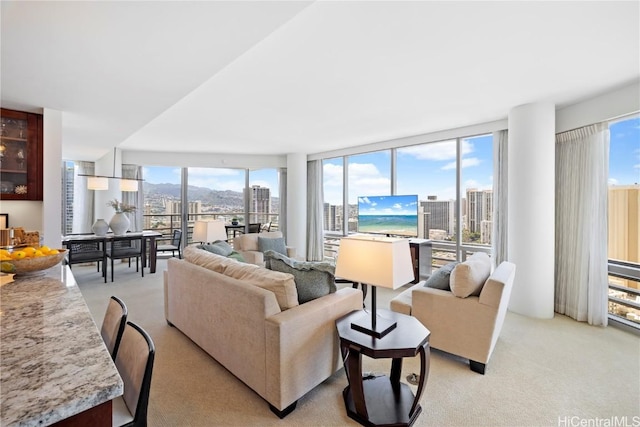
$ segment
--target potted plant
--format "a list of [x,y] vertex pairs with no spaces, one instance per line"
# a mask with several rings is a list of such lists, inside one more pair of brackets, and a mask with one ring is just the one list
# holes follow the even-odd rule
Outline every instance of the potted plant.
[[116,212],[108,224],[115,235],[122,235],[126,233],[130,226],[130,222],[128,218],[124,213],[130,213],[135,212],[136,208],[134,205],[126,204],[117,200],[118,199],[113,199],[106,204],[112,207]]
[[238,219],[237,217],[233,217],[231,221],[231,224],[234,225],[238,225]]

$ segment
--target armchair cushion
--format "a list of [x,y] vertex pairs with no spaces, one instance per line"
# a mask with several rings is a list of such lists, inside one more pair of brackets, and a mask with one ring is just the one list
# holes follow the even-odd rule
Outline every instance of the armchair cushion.
[[323,262],[313,262],[297,261],[272,250],[264,252],[267,268],[276,271],[293,274],[297,290],[299,304],[336,292],[335,277],[335,267],[329,263]]
[[443,290],[450,290],[450,276],[452,271],[459,262],[451,262],[441,267],[434,272],[432,274],[424,283],[424,286]]
[[277,252],[285,256],[287,255],[287,250],[285,245],[284,238],[281,237],[277,238],[265,238],[258,236],[258,250],[263,253],[269,250]]
[[477,252],[465,261],[455,266],[450,277],[450,285],[451,291],[456,297],[463,298],[470,296],[478,296],[480,293],[485,282],[491,273],[491,261],[487,254],[482,252]]

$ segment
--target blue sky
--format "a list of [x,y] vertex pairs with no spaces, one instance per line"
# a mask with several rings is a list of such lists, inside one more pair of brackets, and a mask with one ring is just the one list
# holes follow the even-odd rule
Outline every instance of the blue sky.
[[610,148],[609,171],[609,183],[613,185],[623,185],[640,184],[640,116],[635,118],[624,120],[610,125]]
[[[425,200],[428,195],[435,195],[440,200],[455,199],[456,178],[455,159],[455,140],[408,147],[398,149],[397,164],[398,173],[397,194],[417,194],[420,200]],[[620,185],[640,183],[640,118],[634,117],[610,125],[610,183]],[[355,204],[359,196],[372,195],[387,195],[391,193],[390,151],[385,151],[349,156],[349,202]],[[491,189],[493,180],[493,159],[492,136],[487,135],[462,140],[462,188]],[[244,184],[244,169],[190,168],[190,184],[220,190],[242,191]],[[342,158],[324,160],[324,184],[325,201],[334,204],[342,204]],[[180,168],[168,167],[144,167],[144,179],[151,183],[180,183]],[[274,196],[278,196],[278,178],[276,169],[264,169],[250,172],[250,184],[270,187]]]

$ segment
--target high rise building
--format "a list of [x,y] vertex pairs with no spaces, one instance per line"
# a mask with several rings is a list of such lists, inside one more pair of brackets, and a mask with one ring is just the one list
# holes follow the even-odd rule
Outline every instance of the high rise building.
[[485,223],[485,232],[483,233],[483,221],[488,222],[492,222],[493,200],[493,190],[479,190],[474,188],[466,189],[466,223],[469,232],[479,234],[481,239],[480,243],[486,244],[490,243],[490,237],[491,233],[486,231],[487,226]]
[[271,212],[271,197],[270,188],[257,185],[253,185],[250,189],[250,207],[249,211],[254,214],[252,222],[258,222],[264,224],[269,222],[269,215]]
[[[640,263],[640,185],[625,185],[623,186],[609,186],[608,193],[608,259],[624,261],[634,263]],[[639,283],[634,281],[614,278],[610,277],[610,281],[615,281],[618,285],[639,289]]]
[[419,212],[421,220],[419,226],[419,234],[421,229],[423,238],[431,238],[430,235],[431,230],[440,230],[437,236],[441,236],[443,231],[450,237],[455,231],[455,200],[437,200],[437,196],[428,196],[427,201],[419,201]]

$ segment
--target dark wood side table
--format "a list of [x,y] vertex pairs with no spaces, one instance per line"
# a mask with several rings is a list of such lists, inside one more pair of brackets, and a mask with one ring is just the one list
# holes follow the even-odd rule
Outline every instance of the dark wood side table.
[[[412,426],[422,409],[419,402],[429,370],[429,331],[416,318],[387,310],[377,310],[378,316],[397,321],[397,327],[381,339],[375,338],[352,329],[350,324],[355,320],[370,319],[371,313],[360,310],[352,312],[336,321],[345,370],[349,385],[342,391],[348,416],[365,426]],[[420,353],[421,366],[417,391],[415,395],[407,384],[400,382],[402,366],[402,358],[415,356]],[[390,376],[362,377],[362,355],[374,358],[392,358]]]

